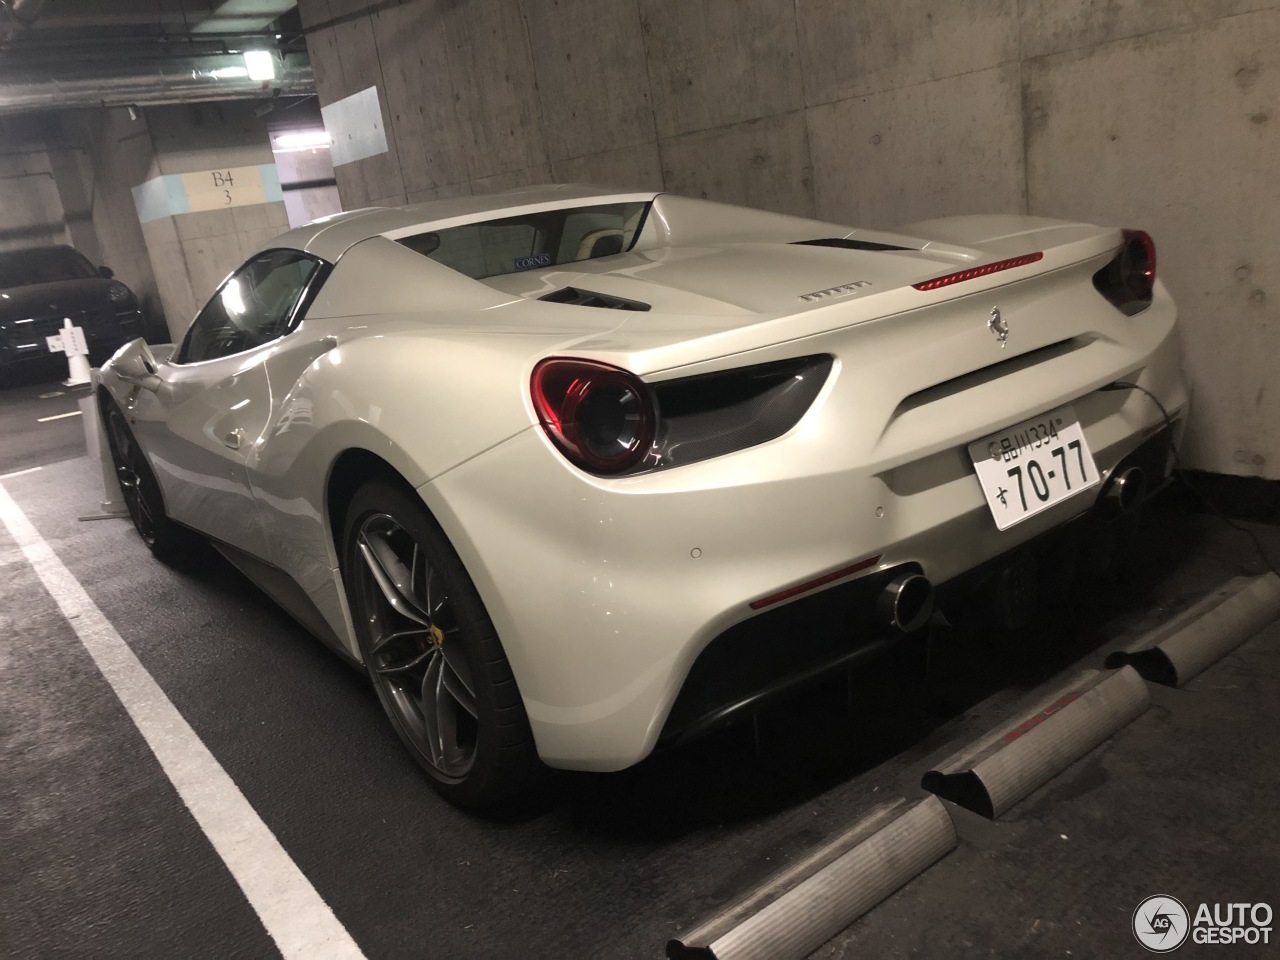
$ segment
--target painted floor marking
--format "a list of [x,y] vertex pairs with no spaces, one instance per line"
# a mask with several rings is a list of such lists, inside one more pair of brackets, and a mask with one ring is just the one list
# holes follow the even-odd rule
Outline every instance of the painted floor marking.
[[37,422],[43,423],[53,421],[74,417],[81,416],[83,411],[75,411],[41,418],[37,418]]
[[13,472],[6,474],[0,475],[0,481],[7,479],[21,476],[42,470],[42,465],[33,467]]
[[233,876],[286,960],[363,960],[361,950],[228,775],[65,565],[41,536],[5,488],[0,483],[0,518],[132,719],[185,804]]

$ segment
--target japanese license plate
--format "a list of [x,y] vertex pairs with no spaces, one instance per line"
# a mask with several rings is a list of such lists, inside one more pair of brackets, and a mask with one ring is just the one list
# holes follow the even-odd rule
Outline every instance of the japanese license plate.
[[971,443],[968,448],[977,476],[998,529],[1003,530],[1087,489],[1099,485],[1100,479],[1082,429],[1070,406],[1064,406]]

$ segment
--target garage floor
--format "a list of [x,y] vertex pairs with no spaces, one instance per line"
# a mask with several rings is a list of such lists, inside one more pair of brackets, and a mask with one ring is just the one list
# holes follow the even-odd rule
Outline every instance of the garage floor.
[[[397,742],[364,678],[314,641],[210,549],[176,570],[153,561],[126,520],[82,521],[101,500],[95,465],[83,457],[79,418],[37,421],[75,408],[75,396],[40,398],[57,387],[35,384],[0,392],[0,484],[165,693],[364,956],[443,958],[657,958],[665,942],[890,796],[919,796],[919,776],[936,760],[1012,714],[1017,701],[1073,664],[1095,667],[1128,633],[1160,622],[1233,576],[1264,569],[1245,536],[1168,498],[1145,516],[1133,574],[1111,587],[1097,583],[1030,630],[953,632],[931,656],[929,684],[920,681],[921,658],[910,650],[725,733],[613,776],[566,775],[525,818],[499,824],[474,820],[441,803]],[[1181,690],[1153,689],[1153,708],[994,824],[957,810],[961,846],[813,955],[819,957],[1139,957],[1129,919],[1140,899],[1160,892],[1194,903],[1280,901],[1280,624],[1274,624]],[[0,851],[0,954],[9,957],[278,957],[261,921],[22,551],[0,525]],[[1280,956],[1280,947],[1198,947],[1188,942],[1178,956]],[[1280,556],[1280,527],[1256,526],[1273,556]]]

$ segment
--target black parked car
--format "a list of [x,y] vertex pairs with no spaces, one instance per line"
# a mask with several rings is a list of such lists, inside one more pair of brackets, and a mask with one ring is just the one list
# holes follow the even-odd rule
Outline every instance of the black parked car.
[[122,344],[143,335],[143,320],[136,295],[106,267],[95,268],[82,254],[67,245],[0,251],[0,372],[37,359],[51,357],[46,338],[62,330],[66,317],[84,330],[90,349],[90,360],[95,366],[103,362]]

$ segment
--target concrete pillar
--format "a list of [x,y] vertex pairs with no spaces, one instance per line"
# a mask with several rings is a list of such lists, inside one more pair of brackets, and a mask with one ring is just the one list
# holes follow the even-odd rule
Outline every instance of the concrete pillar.
[[222,280],[248,256],[289,227],[265,122],[254,113],[255,103],[246,101],[147,108],[146,113],[153,155],[146,179],[134,188],[133,195],[169,331],[176,341]]

